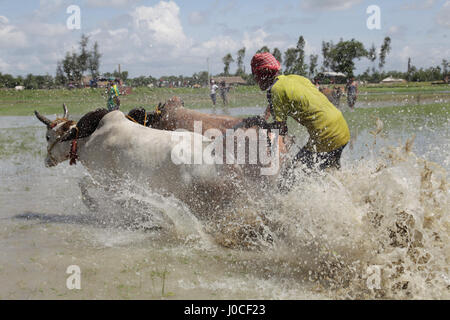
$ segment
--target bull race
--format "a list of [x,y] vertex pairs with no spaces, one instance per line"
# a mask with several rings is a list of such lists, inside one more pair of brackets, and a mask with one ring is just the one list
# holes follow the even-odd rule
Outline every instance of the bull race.
[[[270,300],[446,300],[450,298],[450,197],[448,180],[450,167],[450,50],[449,41],[450,1],[281,0],[215,1],[150,0],[130,1],[43,0],[22,2],[0,1],[0,300],[190,300],[169,311],[183,318],[248,316],[277,318]],[[211,301],[243,300],[237,305],[211,305]]]

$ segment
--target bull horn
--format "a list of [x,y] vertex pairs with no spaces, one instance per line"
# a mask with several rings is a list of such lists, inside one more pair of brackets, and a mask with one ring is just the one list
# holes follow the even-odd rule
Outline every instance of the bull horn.
[[36,117],[48,127],[50,127],[50,126],[52,122],[51,120],[42,115],[37,111],[35,111],[35,113]]
[[64,113],[63,119],[64,117],[64,119],[68,119],[68,110],[65,103],[63,105]]

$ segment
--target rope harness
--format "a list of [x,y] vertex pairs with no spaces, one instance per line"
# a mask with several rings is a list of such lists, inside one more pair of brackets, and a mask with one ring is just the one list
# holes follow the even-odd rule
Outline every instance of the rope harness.
[[78,127],[75,127],[76,131],[76,136],[74,140],[72,140],[71,145],[71,149],[69,155],[70,161],[70,165],[76,165],[76,161],[78,160],[77,149],[77,140],[78,142],[79,131]]
[[[139,124],[135,119],[128,115],[126,115],[127,118],[132,121],[138,124]],[[144,124],[145,126],[145,121]]]
[[[77,142],[79,134],[79,128],[75,126],[76,133],[76,137],[72,140],[71,145],[70,154],[69,152],[70,165],[76,165],[76,160],[78,159],[77,150]],[[60,135],[47,149],[47,153],[51,161],[55,162],[56,163],[58,162],[56,158],[54,158],[51,152],[56,145],[57,143],[61,142],[64,135]],[[58,123],[52,123],[50,126],[51,130],[52,129],[57,126]]]

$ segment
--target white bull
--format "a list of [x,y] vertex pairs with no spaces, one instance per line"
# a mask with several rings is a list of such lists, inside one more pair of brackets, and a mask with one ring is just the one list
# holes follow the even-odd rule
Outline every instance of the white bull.
[[[182,138],[186,141],[200,140],[204,145],[211,143],[201,135],[191,132],[176,132],[159,130],[146,127],[128,120],[121,111],[113,111],[103,116],[89,136],[65,140],[78,124],[67,119],[67,110],[64,106],[65,113],[63,118],[52,121],[36,112],[38,119],[47,125],[48,153],[45,162],[46,166],[51,167],[70,159],[75,140],[77,159],[87,169],[94,179],[102,185],[107,186],[114,180],[125,178],[142,183],[161,194],[172,194],[200,214],[209,214],[233,199],[246,188],[242,185],[243,179],[234,180],[229,176],[230,172],[237,176],[231,166],[184,164],[173,149],[180,143],[174,137]],[[191,159],[194,160],[194,152]]]

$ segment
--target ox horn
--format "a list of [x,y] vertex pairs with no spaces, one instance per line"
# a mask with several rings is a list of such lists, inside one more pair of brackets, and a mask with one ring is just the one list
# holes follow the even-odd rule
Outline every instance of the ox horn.
[[64,117],[64,119],[68,119],[68,110],[65,103],[63,105],[64,113],[63,119]]
[[35,113],[36,117],[48,127],[50,127],[50,126],[52,122],[51,120],[42,115],[37,111],[35,111]]

